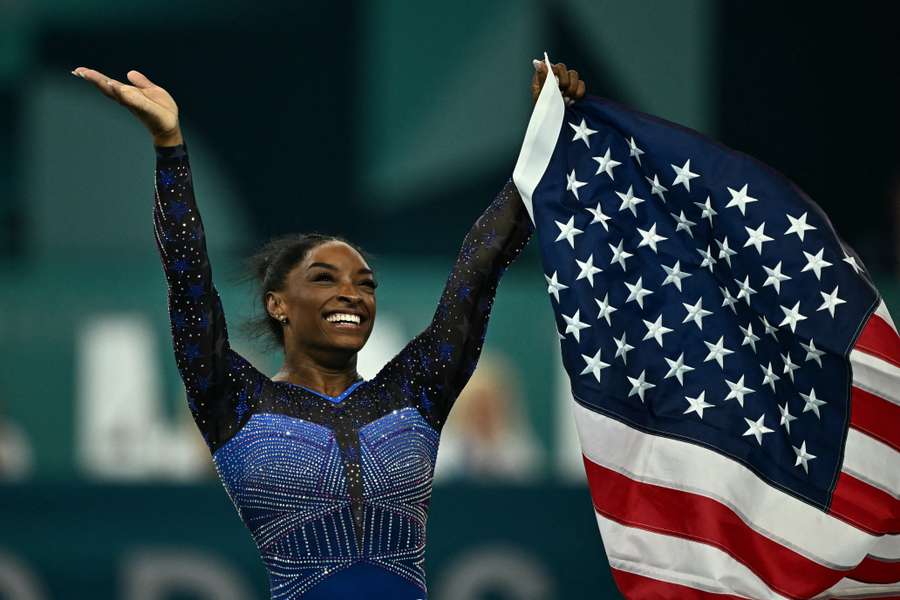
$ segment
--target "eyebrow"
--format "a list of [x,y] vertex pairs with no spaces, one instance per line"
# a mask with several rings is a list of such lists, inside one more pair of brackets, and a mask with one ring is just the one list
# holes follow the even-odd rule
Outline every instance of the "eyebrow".
[[[328,263],[319,262],[315,262],[308,265],[308,270],[314,267],[318,267],[323,268],[330,270],[339,270],[335,266]],[[370,269],[366,268],[362,268],[357,271],[357,273],[362,274],[369,274],[374,275],[374,271]]]

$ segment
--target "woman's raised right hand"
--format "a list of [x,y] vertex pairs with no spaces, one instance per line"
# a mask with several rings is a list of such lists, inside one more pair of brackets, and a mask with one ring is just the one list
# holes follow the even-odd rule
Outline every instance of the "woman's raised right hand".
[[178,118],[178,107],[169,93],[149,80],[146,76],[135,70],[130,71],[125,75],[132,85],[124,84],[97,71],[84,67],[77,67],[72,73],[94,84],[103,94],[129,109],[144,125],[152,135],[155,146],[173,146],[183,143]]

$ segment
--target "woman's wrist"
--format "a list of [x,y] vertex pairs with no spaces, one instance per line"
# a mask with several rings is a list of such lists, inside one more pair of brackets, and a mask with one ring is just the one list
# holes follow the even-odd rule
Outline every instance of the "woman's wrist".
[[184,143],[183,137],[179,126],[174,129],[175,130],[162,134],[153,136],[153,144],[157,147],[171,147],[180,145]]

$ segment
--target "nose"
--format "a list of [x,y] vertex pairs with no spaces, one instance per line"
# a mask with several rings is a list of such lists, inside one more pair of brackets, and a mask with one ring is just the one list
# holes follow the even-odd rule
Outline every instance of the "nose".
[[338,291],[338,299],[353,304],[361,303],[361,297],[357,292],[352,282],[345,282]]

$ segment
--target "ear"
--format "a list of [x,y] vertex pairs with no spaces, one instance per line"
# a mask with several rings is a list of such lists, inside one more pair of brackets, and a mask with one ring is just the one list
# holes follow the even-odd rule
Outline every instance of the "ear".
[[283,314],[284,300],[282,296],[277,292],[270,291],[266,293],[265,300],[267,312],[271,317],[276,318],[276,315]]

